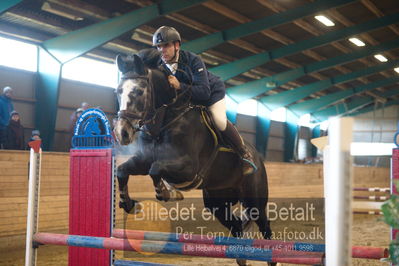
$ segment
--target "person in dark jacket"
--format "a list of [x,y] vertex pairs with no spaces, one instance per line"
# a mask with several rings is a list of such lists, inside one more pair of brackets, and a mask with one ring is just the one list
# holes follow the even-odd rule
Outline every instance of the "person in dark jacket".
[[14,110],[10,113],[11,118],[7,127],[6,134],[6,136],[5,149],[16,150],[24,150],[25,147],[24,142],[24,127],[21,125],[20,116],[18,112]]
[[13,89],[8,86],[3,88],[3,93],[0,97],[0,149],[4,149],[4,147],[6,140],[6,132],[10,119],[10,114],[14,109],[13,104],[11,100]]
[[231,122],[227,120],[226,112],[225,93],[225,89],[224,82],[218,77],[209,72],[201,58],[196,54],[186,51],[180,50],[181,38],[179,33],[174,27],[162,26],[153,34],[153,44],[161,53],[162,64],[171,72],[168,78],[170,85],[177,90],[183,90],[190,89],[192,93],[192,103],[207,106],[211,113],[216,125],[223,135],[234,147],[241,157],[244,164],[243,175],[253,174],[256,170],[252,155],[247,149],[240,135],[237,130]]

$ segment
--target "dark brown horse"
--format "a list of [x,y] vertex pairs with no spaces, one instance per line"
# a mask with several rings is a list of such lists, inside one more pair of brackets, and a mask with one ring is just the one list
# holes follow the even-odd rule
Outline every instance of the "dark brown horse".
[[[201,107],[192,106],[189,102],[189,92],[183,92],[178,95],[168,84],[166,75],[157,68],[148,68],[143,61],[154,55],[154,51],[126,58],[117,57],[117,62],[119,69],[123,74],[117,90],[117,95],[120,105],[115,133],[119,142],[124,145],[130,144],[135,146],[135,151],[127,161],[118,167],[117,174],[121,201],[118,205],[128,213],[133,211],[137,202],[129,197],[127,186],[129,175],[150,175],[156,188],[162,178],[177,188],[193,188],[202,189],[204,205],[211,210],[216,218],[235,236],[242,237],[245,225],[253,221],[257,224],[262,235],[267,239],[271,237],[271,231],[265,209],[268,199],[268,189],[266,172],[262,159],[253,147],[248,147],[254,155],[254,161],[258,169],[254,174],[247,176],[242,175],[242,164],[238,155],[231,152],[215,152],[215,139],[201,117]],[[252,221],[245,221],[231,214],[231,209],[225,207],[234,205],[239,202],[244,207],[247,213],[252,212]]]

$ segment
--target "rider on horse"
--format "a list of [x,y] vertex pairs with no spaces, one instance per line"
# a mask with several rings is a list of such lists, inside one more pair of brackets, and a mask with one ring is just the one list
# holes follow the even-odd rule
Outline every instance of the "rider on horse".
[[192,93],[192,103],[200,105],[207,106],[218,129],[222,132],[223,136],[232,145],[243,161],[243,175],[253,174],[257,169],[253,161],[252,155],[247,149],[240,135],[235,127],[226,117],[225,89],[224,82],[218,77],[209,72],[201,58],[196,54],[186,51],[180,50],[181,38],[179,33],[174,27],[162,26],[153,34],[153,44],[161,53],[162,65],[169,73],[168,79],[170,86],[177,90],[183,90],[190,89]]

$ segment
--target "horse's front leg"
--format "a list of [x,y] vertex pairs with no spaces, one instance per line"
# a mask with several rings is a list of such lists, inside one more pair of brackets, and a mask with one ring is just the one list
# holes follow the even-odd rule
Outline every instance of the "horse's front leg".
[[119,188],[120,198],[119,207],[124,209],[128,213],[134,213],[135,209],[134,208],[137,202],[137,201],[131,199],[129,195],[128,189],[128,185],[129,175],[144,175],[148,173],[148,168],[141,158],[137,156],[133,156],[125,162],[121,164],[117,167],[117,175]]

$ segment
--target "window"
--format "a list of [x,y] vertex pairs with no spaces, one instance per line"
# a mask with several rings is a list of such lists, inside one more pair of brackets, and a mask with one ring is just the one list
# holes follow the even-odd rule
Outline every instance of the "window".
[[37,71],[37,46],[32,44],[27,43],[20,41],[13,40],[0,37],[0,65],[35,72]]
[[305,114],[301,116],[298,122],[298,125],[305,127],[313,128],[316,125],[310,122],[311,118],[310,114]]
[[328,130],[329,122],[330,121],[326,120],[320,123],[320,130],[326,131]]
[[351,155],[354,156],[391,156],[392,154],[392,149],[397,147],[396,146],[396,145],[392,143],[373,143],[357,142],[353,142],[355,143],[351,143]]
[[258,102],[257,101],[253,99],[249,99],[249,100],[244,101],[239,104],[237,109],[237,113],[238,113],[251,116],[257,116],[257,106]]
[[117,67],[113,64],[82,57],[78,57],[68,62],[63,66],[62,73],[62,77],[68,79],[80,81],[110,87],[115,88],[118,83],[118,74]]
[[229,110],[236,110],[237,108],[237,104],[238,106],[237,102],[227,95],[225,96],[226,102],[226,108]]
[[277,109],[273,111],[272,111],[270,119],[276,121],[282,122],[286,122],[286,109],[285,107],[281,107]]

